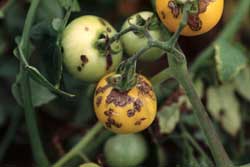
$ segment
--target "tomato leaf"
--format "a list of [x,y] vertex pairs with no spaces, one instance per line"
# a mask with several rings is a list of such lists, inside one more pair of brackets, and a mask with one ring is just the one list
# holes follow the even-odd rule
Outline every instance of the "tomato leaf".
[[58,0],[62,7],[67,10],[72,6],[70,5],[74,5],[72,7],[72,11],[75,12],[80,11],[80,6],[78,2],[78,0]]
[[247,68],[241,71],[239,75],[238,74],[235,80],[235,86],[236,90],[241,96],[250,101],[250,67],[247,67]]
[[[58,34],[55,29],[56,28],[61,25],[55,25],[55,24],[59,24],[60,20],[56,21],[54,19],[54,23],[53,22],[45,21],[39,23],[32,28],[31,35],[32,42],[35,44],[36,48],[39,52],[38,53],[41,58],[42,58],[46,71],[48,75],[48,80],[54,84],[58,85],[61,81],[62,73],[63,69],[62,60],[62,56],[61,49],[58,44],[57,40]],[[54,28],[52,27],[55,26]]]
[[75,96],[75,95],[65,92],[55,87],[40,73],[36,68],[31,66],[27,66],[26,68],[29,72],[29,73],[33,80],[34,80],[40,84],[46,87],[51,91],[57,94],[69,97],[71,97],[71,98]]
[[242,51],[226,41],[222,40],[219,40],[215,45],[215,57],[216,67],[219,79],[223,82],[231,80],[243,69],[246,67],[247,63],[247,59]]
[[180,113],[179,108],[181,107],[177,104],[175,103],[170,106],[165,106],[158,112],[157,116],[159,120],[160,132],[163,134],[170,134],[175,128],[180,119]]
[[235,136],[240,129],[242,120],[240,113],[240,107],[239,103],[236,98],[234,93],[234,85],[228,83],[218,87],[210,87],[207,92],[207,104],[208,110],[214,119],[220,122],[222,126],[230,135]]
[[32,95],[32,101],[33,105],[37,107],[37,106],[41,106],[48,103],[56,98],[56,96],[50,92],[47,88],[39,84],[35,81],[31,79],[30,82],[31,89]]

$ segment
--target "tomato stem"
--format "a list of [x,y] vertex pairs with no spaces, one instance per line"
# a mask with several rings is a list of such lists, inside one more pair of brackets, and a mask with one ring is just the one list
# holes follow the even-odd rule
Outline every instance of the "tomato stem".
[[69,161],[74,157],[78,155],[79,155],[80,151],[81,153],[85,147],[86,148],[91,141],[94,140],[94,139],[99,132],[103,129],[103,125],[99,122],[98,122],[88,131],[79,143],[75,146],[65,155],[52,166],[55,167],[62,167]]
[[32,0],[31,5],[28,11],[27,17],[25,23],[21,40],[20,44],[18,44],[19,54],[23,59],[23,60],[25,60],[20,62],[20,74],[19,72],[20,79],[19,79],[17,84],[20,84],[20,92],[22,96],[24,110],[25,112],[25,116],[27,127],[29,132],[29,136],[31,141],[31,146],[35,161],[37,165],[38,166],[45,167],[49,166],[49,162],[43,149],[37,125],[35,116],[35,112],[33,106],[31,97],[32,97],[30,84],[30,80],[28,72],[25,68],[28,63],[27,60],[28,60],[30,56],[29,51],[29,38],[31,27],[33,23],[36,11],[40,2],[40,0]]

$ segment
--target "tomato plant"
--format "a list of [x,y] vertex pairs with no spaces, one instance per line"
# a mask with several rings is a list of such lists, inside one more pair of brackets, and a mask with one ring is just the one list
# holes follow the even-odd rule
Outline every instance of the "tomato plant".
[[[110,0],[100,1],[56,0],[52,2],[48,0],[5,0],[0,2],[0,161],[0,166],[77,167],[93,167],[104,166],[110,167],[161,166],[200,167],[248,167],[249,157],[249,124],[250,90],[249,29],[249,18],[250,0],[229,0],[224,4],[224,0],[150,0],[116,1]],[[201,36],[190,38],[181,36]]]

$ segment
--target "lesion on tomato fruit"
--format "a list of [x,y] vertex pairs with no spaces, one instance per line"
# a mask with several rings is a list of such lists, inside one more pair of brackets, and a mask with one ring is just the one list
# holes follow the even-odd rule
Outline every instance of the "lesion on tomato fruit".
[[[217,0],[199,0],[198,12],[194,14],[195,13],[190,13],[188,17],[188,21],[187,24],[190,28],[190,29],[194,31],[198,31],[202,29],[202,21],[199,16],[201,14],[206,12],[207,8],[211,2],[215,2]],[[172,15],[175,17],[173,18],[178,18],[182,10],[182,7],[184,6],[177,4],[178,3],[174,0],[172,0],[168,2],[167,7],[171,9]],[[163,11],[162,14],[163,15],[165,15]]]

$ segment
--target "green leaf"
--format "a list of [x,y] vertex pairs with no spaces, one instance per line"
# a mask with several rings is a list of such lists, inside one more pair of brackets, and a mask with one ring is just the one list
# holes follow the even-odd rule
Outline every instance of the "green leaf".
[[238,74],[235,80],[235,86],[236,90],[241,96],[250,101],[250,67],[247,68],[241,71],[239,75]]
[[207,104],[208,110],[214,119],[220,122],[222,126],[230,135],[235,136],[240,129],[242,120],[240,112],[240,107],[239,102],[238,102],[234,92],[234,85],[232,84],[225,84],[225,85],[217,87],[210,87],[207,92]]
[[32,102],[35,107],[41,106],[48,103],[56,98],[57,97],[48,90],[48,89],[43,86],[42,86],[33,80],[31,78],[30,83],[32,95]]
[[62,18],[63,16],[63,9],[60,4],[57,0],[42,0],[42,2],[41,0],[38,8],[37,11],[37,19],[42,21],[43,20],[52,20],[52,19],[57,17]]
[[4,14],[2,10],[0,10],[0,19],[4,18]]
[[170,106],[165,106],[158,112],[157,116],[159,120],[160,132],[164,134],[170,134],[175,128],[180,119],[180,113],[179,108],[180,108],[179,104],[178,104],[175,103]]
[[216,67],[219,79],[223,82],[231,80],[237,75],[240,71],[241,70],[245,68],[247,64],[247,59],[242,51],[226,41],[222,40],[219,40],[215,45],[215,57]]
[[40,84],[46,87],[51,91],[57,94],[69,97],[71,97],[71,98],[75,96],[75,95],[65,92],[55,87],[40,73],[36,68],[31,66],[27,66],[26,68],[29,72],[29,73],[33,80],[34,80]]
[[58,0],[62,7],[66,9],[67,11],[71,6],[72,4],[72,10],[73,12],[77,12],[80,11],[80,6],[78,2],[78,0]]
[[[62,61],[63,63],[62,57],[62,53],[57,41],[58,35],[58,34],[55,29],[60,28],[57,26],[61,26],[56,22],[61,22],[59,21],[55,21],[54,19],[54,23],[49,21],[44,21],[39,23],[32,28],[31,37],[33,43],[35,44],[37,52],[42,59],[47,73],[48,75],[48,79],[51,83],[58,86],[61,80],[63,68]],[[54,25],[57,24],[59,25]]]
[[12,94],[16,101],[20,106],[23,106],[23,98],[21,92],[20,81],[22,76],[20,75],[22,74],[18,74],[16,77],[16,81],[13,83],[11,88]]

